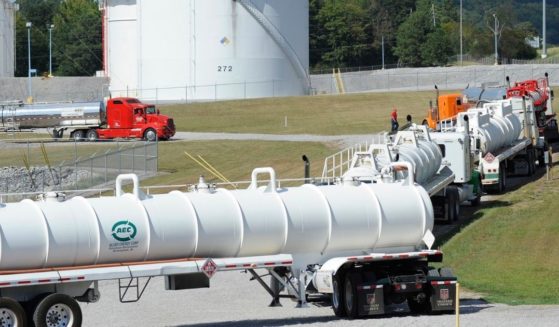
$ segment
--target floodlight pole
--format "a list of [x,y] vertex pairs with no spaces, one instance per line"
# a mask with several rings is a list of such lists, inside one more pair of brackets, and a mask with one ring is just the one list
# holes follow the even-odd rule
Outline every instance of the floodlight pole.
[[543,59],[547,58],[546,36],[546,0],[543,0],[542,19],[542,41],[543,45],[541,57]]
[[26,22],[28,43],[28,97],[27,102],[31,103],[33,101],[32,98],[32,93],[31,72],[31,42],[30,31],[32,26],[32,22]]

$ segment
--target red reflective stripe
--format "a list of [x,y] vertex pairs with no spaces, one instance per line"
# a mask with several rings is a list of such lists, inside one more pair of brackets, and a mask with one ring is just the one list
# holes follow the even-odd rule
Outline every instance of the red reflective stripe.
[[85,276],[80,276],[76,279],[79,280],[85,280]]
[[273,262],[267,262],[263,264],[266,266],[272,266],[276,264]]
[[61,283],[62,282],[72,280],[69,278],[60,278]]
[[411,257],[407,254],[403,254],[398,257],[402,258],[407,258]]
[[238,266],[234,264],[229,264],[231,265],[226,265],[225,268],[235,268]]
[[293,262],[291,261],[285,261],[281,262],[281,264],[291,265]]
[[31,281],[18,281],[17,284],[21,285],[22,284],[31,284]]
[[244,264],[241,266],[246,267],[250,267],[253,265],[249,264]]
[[365,260],[373,260],[373,257],[371,256],[366,256],[362,258]]
[[37,283],[47,283],[52,281],[49,279],[42,279],[37,281],[39,282]]
[[350,261],[356,261],[357,259],[357,257],[348,257],[347,260]]
[[2,282],[1,284],[0,282],[0,286],[7,286],[12,284],[8,282]]
[[386,259],[392,259],[393,257],[394,256],[386,255],[388,256],[384,256],[381,258]]

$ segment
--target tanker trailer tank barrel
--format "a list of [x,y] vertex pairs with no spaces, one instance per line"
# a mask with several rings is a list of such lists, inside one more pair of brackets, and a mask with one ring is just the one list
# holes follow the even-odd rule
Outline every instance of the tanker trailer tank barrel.
[[[244,190],[213,189],[183,193],[176,191],[160,195],[145,195],[137,190],[137,180],[129,175],[119,178],[116,196],[87,199],[80,196],[61,202],[51,199],[39,201],[24,200],[18,203],[3,203],[0,208],[0,227],[1,231],[0,270],[35,269],[199,257],[217,258],[285,254],[293,254],[295,262],[300,255],[306,261],[297,263],[304,267],[311,263],[318,263],[341,254],[352,253],[393,252],[405,249],[412,251],[423,247],[422,237],[433,228],[433,209],[428,195],[423,188],[412,182],[414,173],[410,172],[407,180],[369,184],[351,181],[335,185],[318,186],[309,184],[287,188],[275,188],[273,177],[267,187],[254,187]],[[132,179],[135,185],[133,194],[121,192],[120,185],[125,179]],[[261,168],[253,176],[253,186],[258,183],[257,177],[262,174],[275,175],[272,168]],[[410,163],[397,163],[407,167],[411,170]]]
[[3,110],[3,120],[10,119],[11,122],[21,129],[63,127],[93,125],[99,125],[104,118],[104,106],[102,102],[90,102],[88,103],[67,103],[43,104],[23,105]]

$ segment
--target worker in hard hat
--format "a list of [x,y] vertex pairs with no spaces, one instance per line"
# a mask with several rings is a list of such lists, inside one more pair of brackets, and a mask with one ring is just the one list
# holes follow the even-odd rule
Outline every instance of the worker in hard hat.
[[399,126],[397,118],[397,110],[394,106],[393,109],[391,113],[391,131],[394,132],[398,131]]

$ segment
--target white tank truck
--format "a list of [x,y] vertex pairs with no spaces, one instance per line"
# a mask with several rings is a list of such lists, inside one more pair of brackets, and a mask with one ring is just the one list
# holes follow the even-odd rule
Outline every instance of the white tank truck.
[[[473,173],[473,155],[470,149],[470,135],[464,130],[445,133],[430,133],[427,126],[414,124],[407,131],[400,131],[394,135],[383,134],[364,151],[358,151],[354,153],[348,169],[342,174],[341,179],[346,181],[355,180],[371,183],[377,183],[382,177],[381,173],[384,168],[396,162],[410,162],[415,175],[415,182],[424,187],[431,199],[435,212],[435,217],[446,222],[451,222],[457,219],[461,202],[470,201],[474,205],[479,204],[481,193],[480,183]],[[397,173],[397,178],[407,178],[407,172],[403,171]],[[328,171],[325,165],[324,171]]]
[[[442,261],[442,253],[432,248],[433,209],[428,195],[422,187],[414,183],[414,173],[409,171],[406,178],[396,180],[395,173],[413,169],[409,162],[385,165],[378,183],[370,184],[353,181],[319,186],[310,184],[289,188],[279,188],[273,168],[258,168],[253,171],[251,185],[245,190],[216,189],[201,180],[190,192],[175,191],[160,195],[146,195],[140,191],[137,175],[122,175],[117,178],[115,196],[86,199],[78,196],[68,199],[51,193],[36,201],[0,204],[0,320],[7,326],[25,326],[27,317],[32,317],[36,326],[80,326],[82,315],[77,301],[95,302],[99,299],[98,280],[119,280],[120,302],[138,301],[151,277],[164,276],[167,290],[209,287],[210,278],[218,271],[247,270],[272,295],[272,305],[278,305],[280,297],[292,297],[303,307],[313,295],[330,295],[335,315],[353,317],[385,313],[385,305],[407,302],[411,312],[454,311],[456,279],[448,268],[432,269],[429,264]],[[132,193],[123,192],[123,182],[132,180]],[[269,285],[258,272],[259,268],[271,276]],[[264,181],[257,179],[263,175],[269,177]],[[126,292],[135,294],[131,300]]]
[[[483,187],[492,188],[499,192],[503,192],[506,184],[506,173],[531,174],[535,173],[535,163],[539,152],[543,151],[542,141],[539,137],[533,109],[520,98],[483,103],[481,108],[474,108],[459,114],[456,120],[441,121],[441,132],[429,132],[427,126],[413,125],[406,131],[400,131],[394,135],[383,134],[370,145],[350,148],[326,159],[323,174],[323,182],[339,176],[344,180],[358,180],[364,182],[375,182],[379,180],[381,171],[386,165],[400,161],[410,162],[413,167],[416,182],[423,186],[431,197],[435,210],[436,217],[448,223],[458,218],[461,203],[468,201],[473,205],[478,205],[483,191]],[[513,111],[513,103],[519,108]],[[355,151],[363,147],[366,151]],[[352,159],[344,162],[343,157]]]
[[490,191],[501,193],[506,190],[506,175],[533,175],[536,171],[536,164],[538,160],[542,165],[544,152],[547,151],[544,138],[539,135],[534,109],[532,105],[523,98],[516,97],[504,100],[493,101],[485,103],[480,103],[481,108],[472,108],[458,115],[457,126],[451,129],[462,129],[466,128],[462,123],[465,116],[469,116],[469,129],[472,136],[471,146],[473,150],[476,169],[481,176],[483,187]]

